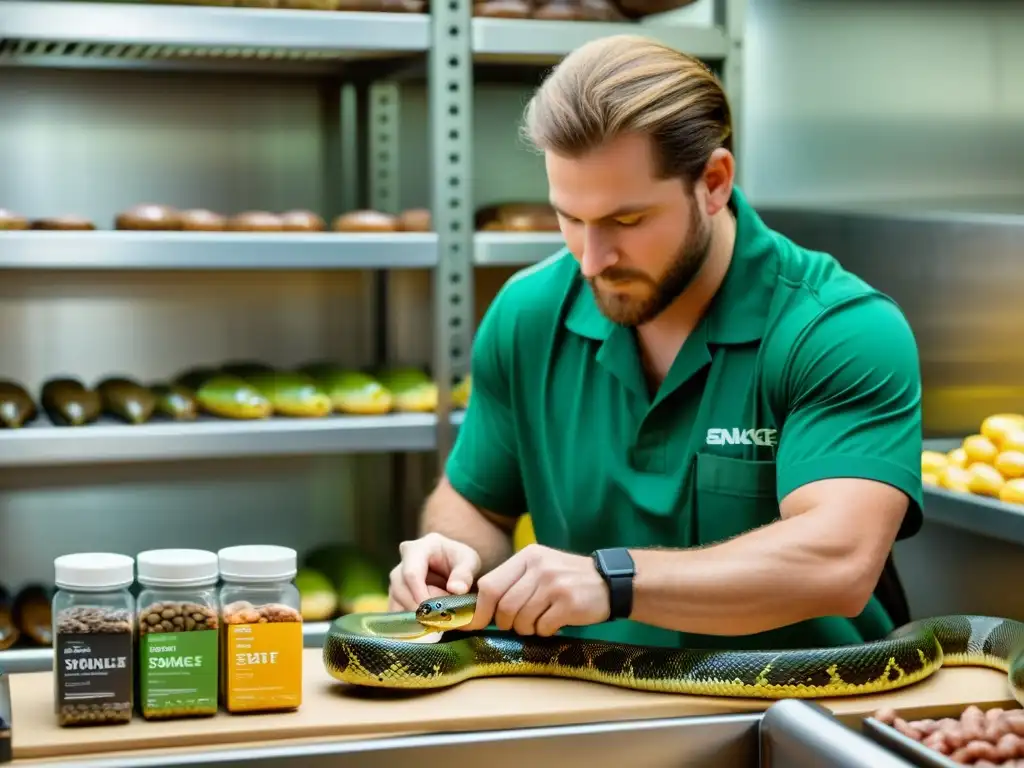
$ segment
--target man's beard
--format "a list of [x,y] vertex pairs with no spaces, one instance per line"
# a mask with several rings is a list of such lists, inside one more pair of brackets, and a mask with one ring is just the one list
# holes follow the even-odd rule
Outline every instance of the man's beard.
[[656,281],[646,274],[636,270],[611,267],[597,276],[603,281],[612,283],[617,282],[639,281],[651,286],[651,293],[645,297],[636,297],[630,294],[603,292],[595,283],[596,278],[588,279],[599,309],[607,318],[620,325],[634,327],[652,321],[676,300],[692,282],[706,261],[710,249],[711,229],[709,222],[697,218],[698,225],[682,246],[661,279]]

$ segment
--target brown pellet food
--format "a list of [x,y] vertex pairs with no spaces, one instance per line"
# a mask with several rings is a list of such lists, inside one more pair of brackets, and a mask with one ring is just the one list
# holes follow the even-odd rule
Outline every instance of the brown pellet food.
[[193,631],[217,630],[220,626],[217,612],[213,607],[193,602],[180,602],[164,601],[145,606],[138,612],[138,628],[140,635]]
[[83,606],[75,606],[61,611],[57,618],[57,634],[108,634],[131,633],[133,628],[131,614],[128,610]]
[[975,704],[965,708],[957,718],[906,720],[891,708],[877,710],[873,715],[874,719],[892,727],[904,735],[945,756],[957,764],[1006,768],[1010,766],[1024,766],[1024,709],[1004,709],[996,707],[984,711]]
[[131,705],[124,702],[112,702],[107,704],[92,703],[66,704],[60,707],[58,717],[60,725],[64,726],[129,723],[132,717]]
[[73,606],[58,612],[56,619],[55,648],[55,706],[58,723],[62,726],[78,726],[126,723],[131,720],[133,704],[133,675],[134,627],[131,610],[88,606]]
[[239,601],[223,606],[223,619],[225,624],[245,624],[268,623],[302,622],[302,617],[299,611],[287,605],[276,603],[261,604],[257,606],[248,601]]

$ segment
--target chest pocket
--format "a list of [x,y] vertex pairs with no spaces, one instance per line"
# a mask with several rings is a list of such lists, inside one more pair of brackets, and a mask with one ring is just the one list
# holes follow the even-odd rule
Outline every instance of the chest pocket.
[[[771,408],[764,407],[758,345],[719,347],[713,357],[712,369],[697,420],[699,444],[694,445],[695,464],[693,489],[695,541],[703,545],[720,542],[773,522],[779,518],[775,455],[779,431]],[[731,439],[709,444],[709,427],[719,428],[719,434],[728,433]]]
[[779,510],[776,495],[776,465],[774,461],[746,459],[698,452],[696,459],[695,498],[696,504],[696,537],[703,545],[720,542],[769,523],[778,518]]

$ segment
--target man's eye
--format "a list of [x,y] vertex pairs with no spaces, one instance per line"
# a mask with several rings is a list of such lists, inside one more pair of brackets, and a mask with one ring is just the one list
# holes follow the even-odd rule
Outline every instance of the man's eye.
[[633,217],[626,217],[615,220],[620,226],[630,227],[639,224],[642,220],[642,216],[637,216]]

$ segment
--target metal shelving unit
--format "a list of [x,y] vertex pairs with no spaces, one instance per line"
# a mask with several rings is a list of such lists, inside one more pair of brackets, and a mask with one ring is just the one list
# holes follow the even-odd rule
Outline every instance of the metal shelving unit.
[[518,19],[473,18],[472,23],[472,50],[474,58],[481,62],[524,63],[539,63],[557,60],[588,41],[601,37],[620,34],[642,34],[704,59],[716,60],[723,59],[729,54],[730,42],[726,31],[721,27],[677,26],[646,22],[630,23],[563,21]]
[[162,269],[215,270],[236,269],[378,269],[433,268],[437,262],[437,236],[430,233],[269,233],[98,231],[12,231],[0,233],[0,269]]
[[[433,1],[431,15],[272,10],[181,5],[18,1],[0,3],[0,67],[265,73],[319,77],[322,84],[329,206],[340,211],[365,206],[391,213],[399,212],[401,78],[419,66],[426,77],[432,233],[363,234],[124,232],[0,232],[0,269],[30,271],[364,270],[372,272],[379,322],[400,309],[388,305],[389,288],[402,270],[428,269],[431,275],[432,375],[439,388],[437,413],[247,421],[205,419],[187,424],[154,421],[137,427],[103,421],[81,428],[54,427],[43,418],[21,430],[0,432],[0,467],[11,468],[283,455],[394,454],[399,482],[405,480],[404,453],[433,451],[443,463],[464,414],[449,408],[452,382],[468,373],[474,326],[474,269],[478,266],[526,266],[562,248],[560,233],[475,233],[473,181],[474,99],[478,64],[509,64],[527,74],[532,65],[549,63],[594,37],[629,31],[652,36],[701,57],[721,70],[734,99],[738,99],[743,3],[738,0],[717,0],[715,24],[709,28],[648,22],[625,24],[472,18],[472,0]],[[53,652],[42,649],[0,653],[0,664],[15,672],[50,668]],[[236,750],[232,758],[283,765],[301,756],[316,761],[300,747],[287,746],[255,755]],[[384,747],[360,746],[343,759],[346,765],[378,764]],[[747,734],[735,754],[754,755],[749,721],[733,719],[720,732]],[[305,625],[306,646],[322,644],[326,622]],[[387,758],[407,760],[408,753],[396,748]]]
[[474,235],[474,263],[479,266],[525,266],[546,258],[565,246],[561,233],[541,232],[536,233],[500,232],[479,232]]
[[[367,13],[94,2],[15,1],[5,3],[0,22],[0,64],[10,66],[264,68],[270,66],[292,72],[320,71],[339,76],[347,65],[369,86],[369,124],[375,129],[398,124],[397,87],[389,78],[389,60],[426,57],[431,149],[431,206],[436,235],[240,235],[176,233],[7,233],[0,243],[0,268],[67,269],[294,269],[434,268],[434,373],[441,403],[449,402],[451,380],[468,373],[473,323],[473,267],[477,265],[527,265],[552,253],[563,245],[556,233],[474,233],[472,215],[472,112],[475,63],[489,61],[528,65],[554,60],[595,37],[630,32],[651,36],[698,56],[721,71],[734,101],[738,96],[744,3],[739,0],[717,0],[713,26],[667,24],[656,18],[635,23],[583,22],[474,18],[469,0],[434,5],[432,14]],[[370,130],[369,194],[374,208],[393,209],[398,166],[396,130]],[[437,422],[436,447],[443,457],[453,438],[444,408]],[[343,85],[339,104],[352,103],[356,96]],[[358,149],[350,144],[341,150],[352,161]],[[392,436],[420,434],[387,426]],[[345,434],[371,434],[370,428]],[[380,444],[396,445],[386,437]]]
[[[120,424],[106,418],[95,424],[72,428],[52,425],[44,418],[19,430],[0,435],[0,464],[7,467],[48,466],[113,462],[168,461],[223,457],[243,457],[410,451],[429,451],[435,448],[436,414],[395,413],[381,416],[333,416],[311,419],[274,418],[259,420],[232,420],[205,418],[189,423],[155,421],[139,425]],[[449,418],[455,428],[461,422],[461,412],[453,412]]]
[[[995,498],[924,485],[924,516],[928,519],[950,527],[1016,544],[1024,544],[1024,505],[1007,503]],[[951,439],[925,439],[923,443],[923,449],[946,453],[960,445],[961,440]]]
[[188,66],[283,63],[294,69],[297,64],[337,66],[339,62],[388,55],[422,53],[430,47],[430,19],[424,14],[337,13],[317,11],[148,4],[16,0],[4,3],[0,21],[0,64],[51,66],[142,66],[159,62]]

